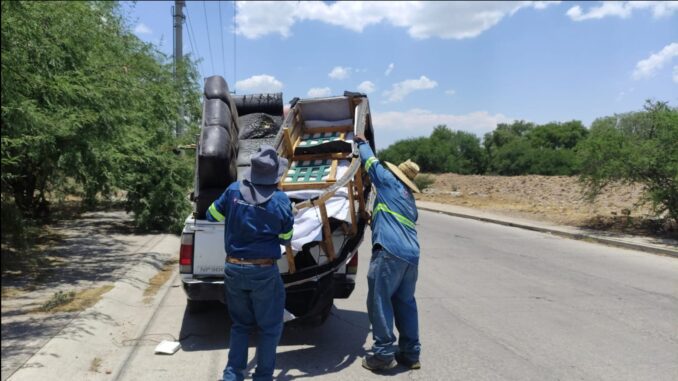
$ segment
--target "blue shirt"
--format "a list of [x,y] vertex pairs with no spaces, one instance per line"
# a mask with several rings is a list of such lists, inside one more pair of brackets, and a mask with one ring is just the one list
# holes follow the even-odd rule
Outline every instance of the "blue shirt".
[[373,245],[379,244],[388,252],[414,265],[418,265],[419,257],[419,247],[415,225],[418,217],[415,201],[411,190],[396,177],[391,171],[384,167],[374,155],[369,145],[364,142],[359,142],[360,155],[363,165],[376,189],[376,199],[372,214],[372,220],[371,224]]
[[278,259],[282,256],[280,246],[289,243],[293,234],[294,217],[290,200],[284,192],[277,190],[269,200],[261,204],[250,204],[243,199],[240,190],[240,182],[233,182],[224,192],[207,210],[207,220],[220,222],[225,220],[225,231],[224,238],[226,255],[237,258],[250,259],[270,258]]

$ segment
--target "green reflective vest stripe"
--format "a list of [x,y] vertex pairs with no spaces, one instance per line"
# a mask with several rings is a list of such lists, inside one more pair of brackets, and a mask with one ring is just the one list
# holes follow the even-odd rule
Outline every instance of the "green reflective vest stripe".
[[365,163],[365,170],[368,171],[369,171],[369,169],[372,165],[374,163],[378,161],[378,160],[375,156],[368,158]]
[[293,229],[286,233],[282,233],[278,235],[279,238],[283,240],[289,240],[292,238],[293,234]]
[[213,203],[209,208],[208,210],[209,212],[216,221],[221,222],[225,220],[225,217],[218,211]]
[[372,214],[376,214],[378,212],[386,212],[391,214],[402,224],[413,229],[415,228],[415,223],[410,220],[404,216],[398,213],[391,210],[383,203],[378,203],[375,207]]

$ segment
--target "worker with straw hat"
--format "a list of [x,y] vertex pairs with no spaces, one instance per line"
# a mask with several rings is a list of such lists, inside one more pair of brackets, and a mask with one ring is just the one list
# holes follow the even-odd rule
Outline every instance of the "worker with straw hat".
[[[390,369],[399,364],[410,369],[417,369],[421,367],[419,359],[421,347],[419,340],[417,307],[414,295],[418,272],[419,248],[416,229],[417,213],[413,192],[420,192],[413,180],[419,172],[418,164],[408,160],[397,166],[387,162],[383,165],[375,156],[364,135],[356,135],[355,140],[358,145],[362,163],[376,190],[376,199],[372,214],[372,254],[368,274],[368,291],[367,306],[374,341],[371,354],[365,357],[362,363],[363,367],[375,372]],[[394,320],[399,336],[397,344],[393,329]]]

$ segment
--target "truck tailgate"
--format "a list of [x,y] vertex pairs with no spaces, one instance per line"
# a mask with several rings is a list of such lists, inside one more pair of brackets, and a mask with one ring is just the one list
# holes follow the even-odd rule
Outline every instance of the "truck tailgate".
[[194,239],[194,254],[193,275],[196,277],[215,277],[213,276],[223,277],[225,259],[226,255],[224,245],[224,225],[216,223],[203,223],[196,227]]

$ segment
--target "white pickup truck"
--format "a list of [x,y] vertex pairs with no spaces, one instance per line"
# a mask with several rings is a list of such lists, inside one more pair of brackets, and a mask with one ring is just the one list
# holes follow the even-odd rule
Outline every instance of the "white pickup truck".
[[[190,312],[200,311],[207,301],[218,300],[225,303],[223,272],[225,257],[224,222],[209,222],[205,217],[205,209],[221,194],[230,181],[236,181],[249,164],[249,154],[263,144],[270,144],[290,160],[290,168],[281,185],[299,209],[295,217],[295,232],[292,249],[280,248],[283,255],[278,264],[286,290],[286,310],[298,319],[321,324],[329,315],[335,298],[348,298],[354,289],[358,263],[358,248],[362,242],[368,218],[365,205],[370,193],[369,181],[361,169],[356,147],[350,139],[352,133],[363,133],[369,137],[373,136],[367,99],[363,94],[347,93],[338,97],[299,100],[295,99],[283,121],[281,95],[267,95],[238,97],[229,95],[222,77],[209,77],[206,83],[201,136],[196,147],[196,189],[193,194],[194,212],[186,219],[181,238],[180,261],[180,273]],[[244,125],[234,128],[233,124],[243,123],[244,114],[255,115],[257,110],[265,110],[259,120],[274,120],[278,116],[281,123],[266,136],[242,139]],[[329,157],[325,175],[310,181],[297,173],[319,169],[302,167],[321,155]],[[205,172],[219,166],[219,159],[226,167],[218,173],[230,173],[232,178],[212,184]],[[216,140],[222,145],[229,143],[236,147],[231,149],[209,147],[213,138],[224,132],[230,135]],[[332,135],[336,138],[323,148],[329,140],[311,140],[320,136]],[[216,133],[213,123],[222,123]],[[305,230],[306,237],[296,235]],[[211,99],[221,99],[222,105]],[[221,111],[215,112],[214,107],[220,107]],[[237,152],[237,159],[233,155],[228,152]]]

